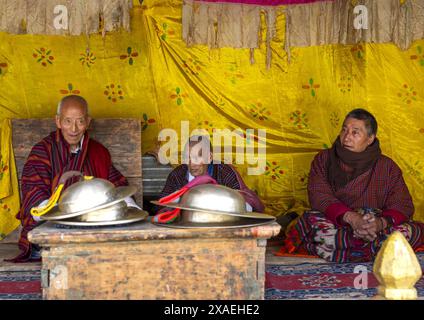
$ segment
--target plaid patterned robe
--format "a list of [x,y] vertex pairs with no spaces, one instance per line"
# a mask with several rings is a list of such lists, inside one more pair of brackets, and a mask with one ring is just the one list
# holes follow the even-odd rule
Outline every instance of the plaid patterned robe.
[[[311,254],[319,256],[327,260],[337,262],[369,261],[373,259],[384,241],[389,234],[396,230],[403,233],[414,249],[422,245],[424,240],[424,224],[412,221],[414,208],[411,196],[403,178],[401,170],[394,161],[387,157],[382,155],[373,168],[349,182],[343,187],[337,190],[333,190],[327,179],[327,172],[329,156],[329,150],[323,150],[312,161],[308,184],[309,201],[313,210],[305,213],[294,227],[287,234],[287,240],[290,246],[296,247],[298,251],[306,251]],[[390,222],[388,228],[379,234],[376,240],[369,242],[354,237],[352,228],[341,220],[345,212],[357,210],[361,208],[374,208],[382,210],[380,214]]]
[[[111,158],[108,150],[102,145],[94,140],[89,138],[87,131],[85,134],[82,147],[77,154],[70,153],[70,147],[63,137],[62,133],[58,129],[33,147],[24,166],[21,181],[22,205],[20,210],[16,217],[21,220],[22,227],[23,227],[18,244],[22,253],[10,261],[17,262],[25,262],[31,260],[31,253],[33,245],[27,240],[27,235],[37,224],[30,213],[31,208],[37,206],[44,200],[49,199],[55,189],[62,174],[67,171],[72,170],[82,171],[84,175],[88,175],[109,180],[116,186],[121,186],[128,185],[126,178],[112,165]],[[76,177],[66,182],[64,189],[79,179]]]

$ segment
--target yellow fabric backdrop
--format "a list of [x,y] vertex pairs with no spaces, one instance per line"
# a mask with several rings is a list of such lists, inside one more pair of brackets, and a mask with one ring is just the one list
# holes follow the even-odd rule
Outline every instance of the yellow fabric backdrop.
[[[93,117],[139,117],[146,123],[143,132],[143,151],[155,148],[158,133],[163,127],[180,131],[180,120],[189,120],[191,130],[201,127],[212,132],[213,128],[267,129],[267,172],[259,176],[246,176],[246,166],[238,166],[248,185],[257,191],[266,203],[268,212],[277,215],[292,209],[300,211],[308,207],[306,187],[310,162],[317,151],[330,146],[338,133],[345,114],[353,108],[363,107],[375,114],[379,123],[379,135],[384,153],[394,159],[402,169],[416,206],[416,219],[424,221],[424,154],[421,150],[424,146],[424,41],[417,41],[406,51],[402,51],[392,44],[367,44],[348,46],[335,45],[292,49],[290,64],[284,51],[284,14],[279,15],[277,21],[277,35],[272,44],[273,56],[271,69],[267,70],[265,64],[265,43],[254,52],[256,64],[250,65],[249,50],[228,48],[211,50],[203,46],[187,48],[181,38],[181,0],[145,0],[142,6],[136,6],[132,12],[131,33],[123,32],[108,33],[104,39],[99,35],[72,37],[17,35],[0,34],[0,118],[27,118],[53,116],[58,101],[63,95],[73,92],[87,97]],[[262,29],[262,39],[267,31]]]
[[18,226],[20,222],[14,217],[19,210],[20,202],[17,175],[14,159],[13,149],[10,147],[12,134],[10,119],[4,119],[1,121],[0,140],[1,149],[0,156],[0,240],[1,240]]

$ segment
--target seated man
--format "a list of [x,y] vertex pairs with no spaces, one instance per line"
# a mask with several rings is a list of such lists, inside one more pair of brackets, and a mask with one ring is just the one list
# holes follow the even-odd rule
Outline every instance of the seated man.
[[[188,164],[182,164],[175,168],[169,175],[160,196],[162,198],[182,188],[196,177],[204,175],[208,175],[216,180],[218,184],[226,186],[233,189],[241,190],[246,202],[246,211],[264,212],[264,206],[257,195],[246,186],[238,172],[230,165],[226,164],[212,164],[212,147],[208,136],[192,136],[186,144],[184,151],[185,158],[188,159]],[[203,150],[207,150],[207,154],[203,154]],[[166,210],[162,208],[161,211]]]
[[393,160],[381,154],[377,133],[377,122],[373,115],[362,109],[355,109],[346,116],[340,133],[332,147],[317,154],[312,163],[308,183],[309,200],[313,211],[305,212],[294,227],[287,234],[286,246],[298,251],[303,251],[333,262],[360,262],[373,260],[386,237],[396,230],[402,233],[414,249],[423,244],[424,236],[424,224],[411,221],[414,210],[411,196],[403,178],[401,170]]
[[[53,193],[63,172],[74,170],[82,172],[84,175],[88,175],[109,180],[116,186],[128,185],[126,178],[113,166],[109,152],[103,145],[88,137],[87,129],[91,120],[88,113],[88,104],[84,98],[74,95],[64,97],[60,102],[55,119],[57,130],[51,133],[33,147],[24,166],[21,181],[22,205],[17,217],[21,222],[23,228],[19,240],[19,248],[23,252],[10,261],[17,262],[38,261],[40,257],[38,247],[28,241],[27,234],[37,225],[40,218],[30,215],[31,208],[45,204]],[[67,180],[64,189],[77,180],[77,178]],[[126,203],[135,205],[134,201],[128,198]]]

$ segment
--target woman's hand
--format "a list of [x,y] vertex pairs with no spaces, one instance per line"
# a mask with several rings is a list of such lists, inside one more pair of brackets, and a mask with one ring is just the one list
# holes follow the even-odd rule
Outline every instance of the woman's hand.
[[371,234],[370,236],[368,230],[363,230],[363,226],[368,223],[368,217],[357,212],[351,211],[349,211],[344,214],[343,219],[343,220],[351,226],[353,230],[354,234],[355,237],[363,239],[367,241],[371,241],[373,239]]
[[372,241],[376,239],[378,233],[387,227],[387,222],[384,218],[378,217],[373,216],[375,215],[368,214],[362,215],[359,213],[350,211],[345,213],[343,220],[351,225],[352,228],[356,237],[363,239],[367,241]]
[[370,238],[369,242],[370,241],[374,240],[377,236],[379,232],[383,231],[387,226],[387,221],[382,217],[376,217],[372,215],[366,214],[363,218],[368,222],[364,224],[363,224],[361,229],[357,231],[359,231],[363,234],[368,234],[368,238]]
[[344,221],[350,225],[353,229],[354,230],[360,229],[366,222],[363,218],[363,217],[360,213],[353,211],[349,211],[345,213],[343,217],[343,221]]

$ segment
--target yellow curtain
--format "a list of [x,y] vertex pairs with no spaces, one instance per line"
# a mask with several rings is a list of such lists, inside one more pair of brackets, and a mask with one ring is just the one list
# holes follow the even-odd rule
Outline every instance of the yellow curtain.
[[[136,6],[131,12],[131,34],[124,31],[99,35],[71,37],[0,34],[0,117],[28,118],[53,116],[58,100],[64,95],[72,92],[87,97],[93,117],[137,117],[143,120],[143,152],[156,147],[158,132],[166,127],[181,132],[181,121],[189,121],[190,130],[201,127],[212,133],[214,129],[240,129],[242,137],[246,129],[266,129],[266,172],[261,175],[247,175],[248,165],[237,165],[248,186],[257,191],[267,205],[267,212],[276,215],[292,210],[300,212],[308,207],[306,186],[311,159],[319,150],[329,147],[337,136],[345,114],[352,109],[362,106],[376,115],[379,125],[378,135],[384,153],[394,159],[402,169],[416,208],[415,218],[424,222],[424,155],[421,150],[424,146],[424,80],[424,40],[416,41],[408,50],[402,51],[392,44],[330,45],[291,49],[291,59],[289,64],[284,48],[285,15],[281,13],[277,16],[276,35],[271,43],[272,63],[270,70],[266,68],[266,43],[254,51],[255,64],[251,64],[250,50],[246,49],[223,48],[210,50],[205,46],[187,47],[181,36],[181,0],[144,0],[142,6]],[[266,40],[265,17],[262,16],[261,38]]]
[[0,158],[0,240],[6,236],[16,228],[17,228],[20,222],[15,217],[19,210],[20,206],[20,201],[18,183],[11,138],[11,125],[10,120],[5,119],[2,121],[1,132],[1,136],[0,145],[1,149]]

